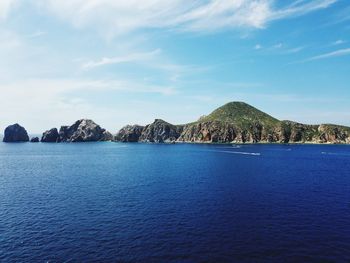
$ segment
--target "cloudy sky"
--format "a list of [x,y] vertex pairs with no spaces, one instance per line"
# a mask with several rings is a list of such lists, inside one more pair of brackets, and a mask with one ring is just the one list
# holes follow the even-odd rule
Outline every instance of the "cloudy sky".
[[350,5],[347,0],[144,0],[0,0],[0,129],[17,122],[25,126],[30,133],[38,133],[50,128],[73,123],[77,119],[90,118],[113,133],[126,124],[144,124],[152,122],[154,118],[161,118],[176,124],[192,121],[229,101],[245,101],[260,109],[281,119],[290,119],[307,123],[335,123],[350,125]]

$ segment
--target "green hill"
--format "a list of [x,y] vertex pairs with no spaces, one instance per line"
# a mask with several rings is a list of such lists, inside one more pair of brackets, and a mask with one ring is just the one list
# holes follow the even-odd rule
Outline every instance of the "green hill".
[[220,107],[207,116],[202,117],[198,122],[215,121],[224,122],[236,125],[237,126],[245,127],[249,126],[253,123],[259,123],[265,126],[272,126],[276,125],[280,123],[280,121],[248,104],[243,102],[230,102]]
[[156,142],[172,142],[225,143],[346,143],[350,144],[350,127],[329,124],[315,125],[310,125],[289,121],[281,121],[271,116],[244,102],[230,102],[218,108],[208,115],[202,117],[197,121],[183,125],[172,125],[161,120],[157,120],[152,124],[146,126],[136,134],[135,129],[122,129],[116,137],[117,138],[132,137],[139,136],[137,141]]

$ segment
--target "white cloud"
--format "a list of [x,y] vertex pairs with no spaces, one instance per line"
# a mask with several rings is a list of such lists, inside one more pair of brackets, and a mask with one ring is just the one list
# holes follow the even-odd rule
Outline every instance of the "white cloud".
[[346,48],[348,49],[342,49],[327,53],[312,57],[303,61],[304,62],[319,60],[324,59],[335,57],[345,56],[350,55],[350,48]]
[[90,61],[86,63],[85,62],[82,66],[83,69],[90,69],[106,65],[117,64],[132,62],[137,62],[146,61],[151,59],[156,55],[160,53],[162,51],[159,49],[157,49],[150,52],[136,53],[129,54],[125,56],[115,57],[105,57],[97,61]]
[[262,47],[260,44],[256,44],[254,48],[255,50],[259,50],[263,48]]
[[333,42],[332,45],[340,45],[345,43],[347,42],[341,39],[338,40]]
[[131,32],[140,29],[157,28],[176,29],[180,30],[206,32],[221,29],[240,28],[244,27],[249,28],[264,28],[270,21],[303,15],[317,10],[327,8],[339,0],[317,0],[310,2],[296,0],[291,5],[287,5],[276,7],[277,0],[215,0],[207,1],[185,0],[145,0],[141,1],[137,0],[131,0],[127,1],[121,0],[39,0],[35,2],[43,9],[55,14],[63,20],[71,23],[76,27],[81,28],[90,27],[95,28],[108,36],[111,36]]
[[282,48],[283,46],[283,44],[281,43],[277,43],[279,44],[275,44],[273,47],[273,48],[278,49]]
[[272,20],[287,18],[300,16],[314,11],[327,8],[337,2],[339,1],[337,0],[321,0],[307,1],[309,2],[303,1],[298,0],[286,7],[279,10],[275,10],[275,11],[271,17],[271,21]]
[[297,53],[303,50],[304,49],[306,48],[302,46],[301,47],[297,47],[289,49],[285,52],[288,54]]
[[18,1],[14,0],[0,0],[0,19],[3,19],[7,17],[9,12],[11,8],[15,3],[16,2]]

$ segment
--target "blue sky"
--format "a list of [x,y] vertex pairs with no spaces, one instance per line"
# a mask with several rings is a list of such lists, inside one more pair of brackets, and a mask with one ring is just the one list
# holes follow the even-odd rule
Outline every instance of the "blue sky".
[[180,0],[131,0],[127,1],[109,0],[0,0],[0,9],[0,129],[17,121],[33,133],[69,124],[80,118],[90,118],[114,133],[125,124],[144,124],[152,122],[157,117],[176,124],[190,122],[230,101],[244,101],[280,119],[289,119],[306,123],[334,123],[350,125],[350,5],[349,0],[283,0],[214,0],[210,1]]

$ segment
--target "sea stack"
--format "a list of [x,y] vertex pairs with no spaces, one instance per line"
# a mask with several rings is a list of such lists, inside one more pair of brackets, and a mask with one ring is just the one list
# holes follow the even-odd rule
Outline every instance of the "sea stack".
[[98,125],[94,121],[87,119],[82,119],[77,121],[73,125],[69,126],[63,126],[60,128],[58,142],[83,142],[104,141],[113,141],[113,135]]
[[35,137],[31,138],[30,142],[32,143],[36,143],[40,142],[39,138],[38,137]]
[[4,135],[3,142],[10,142],[8,143],[15,142],[27,142],[29,141],[29,137],[27,132],[25,128],[16,123],[16,124],[8,126],[5,130]]
[[41,141],[42,142],[50,143],[54,143],[58,141],[59,135],[57,128],[52,128],[52,129],[45,131],[42,136]]

